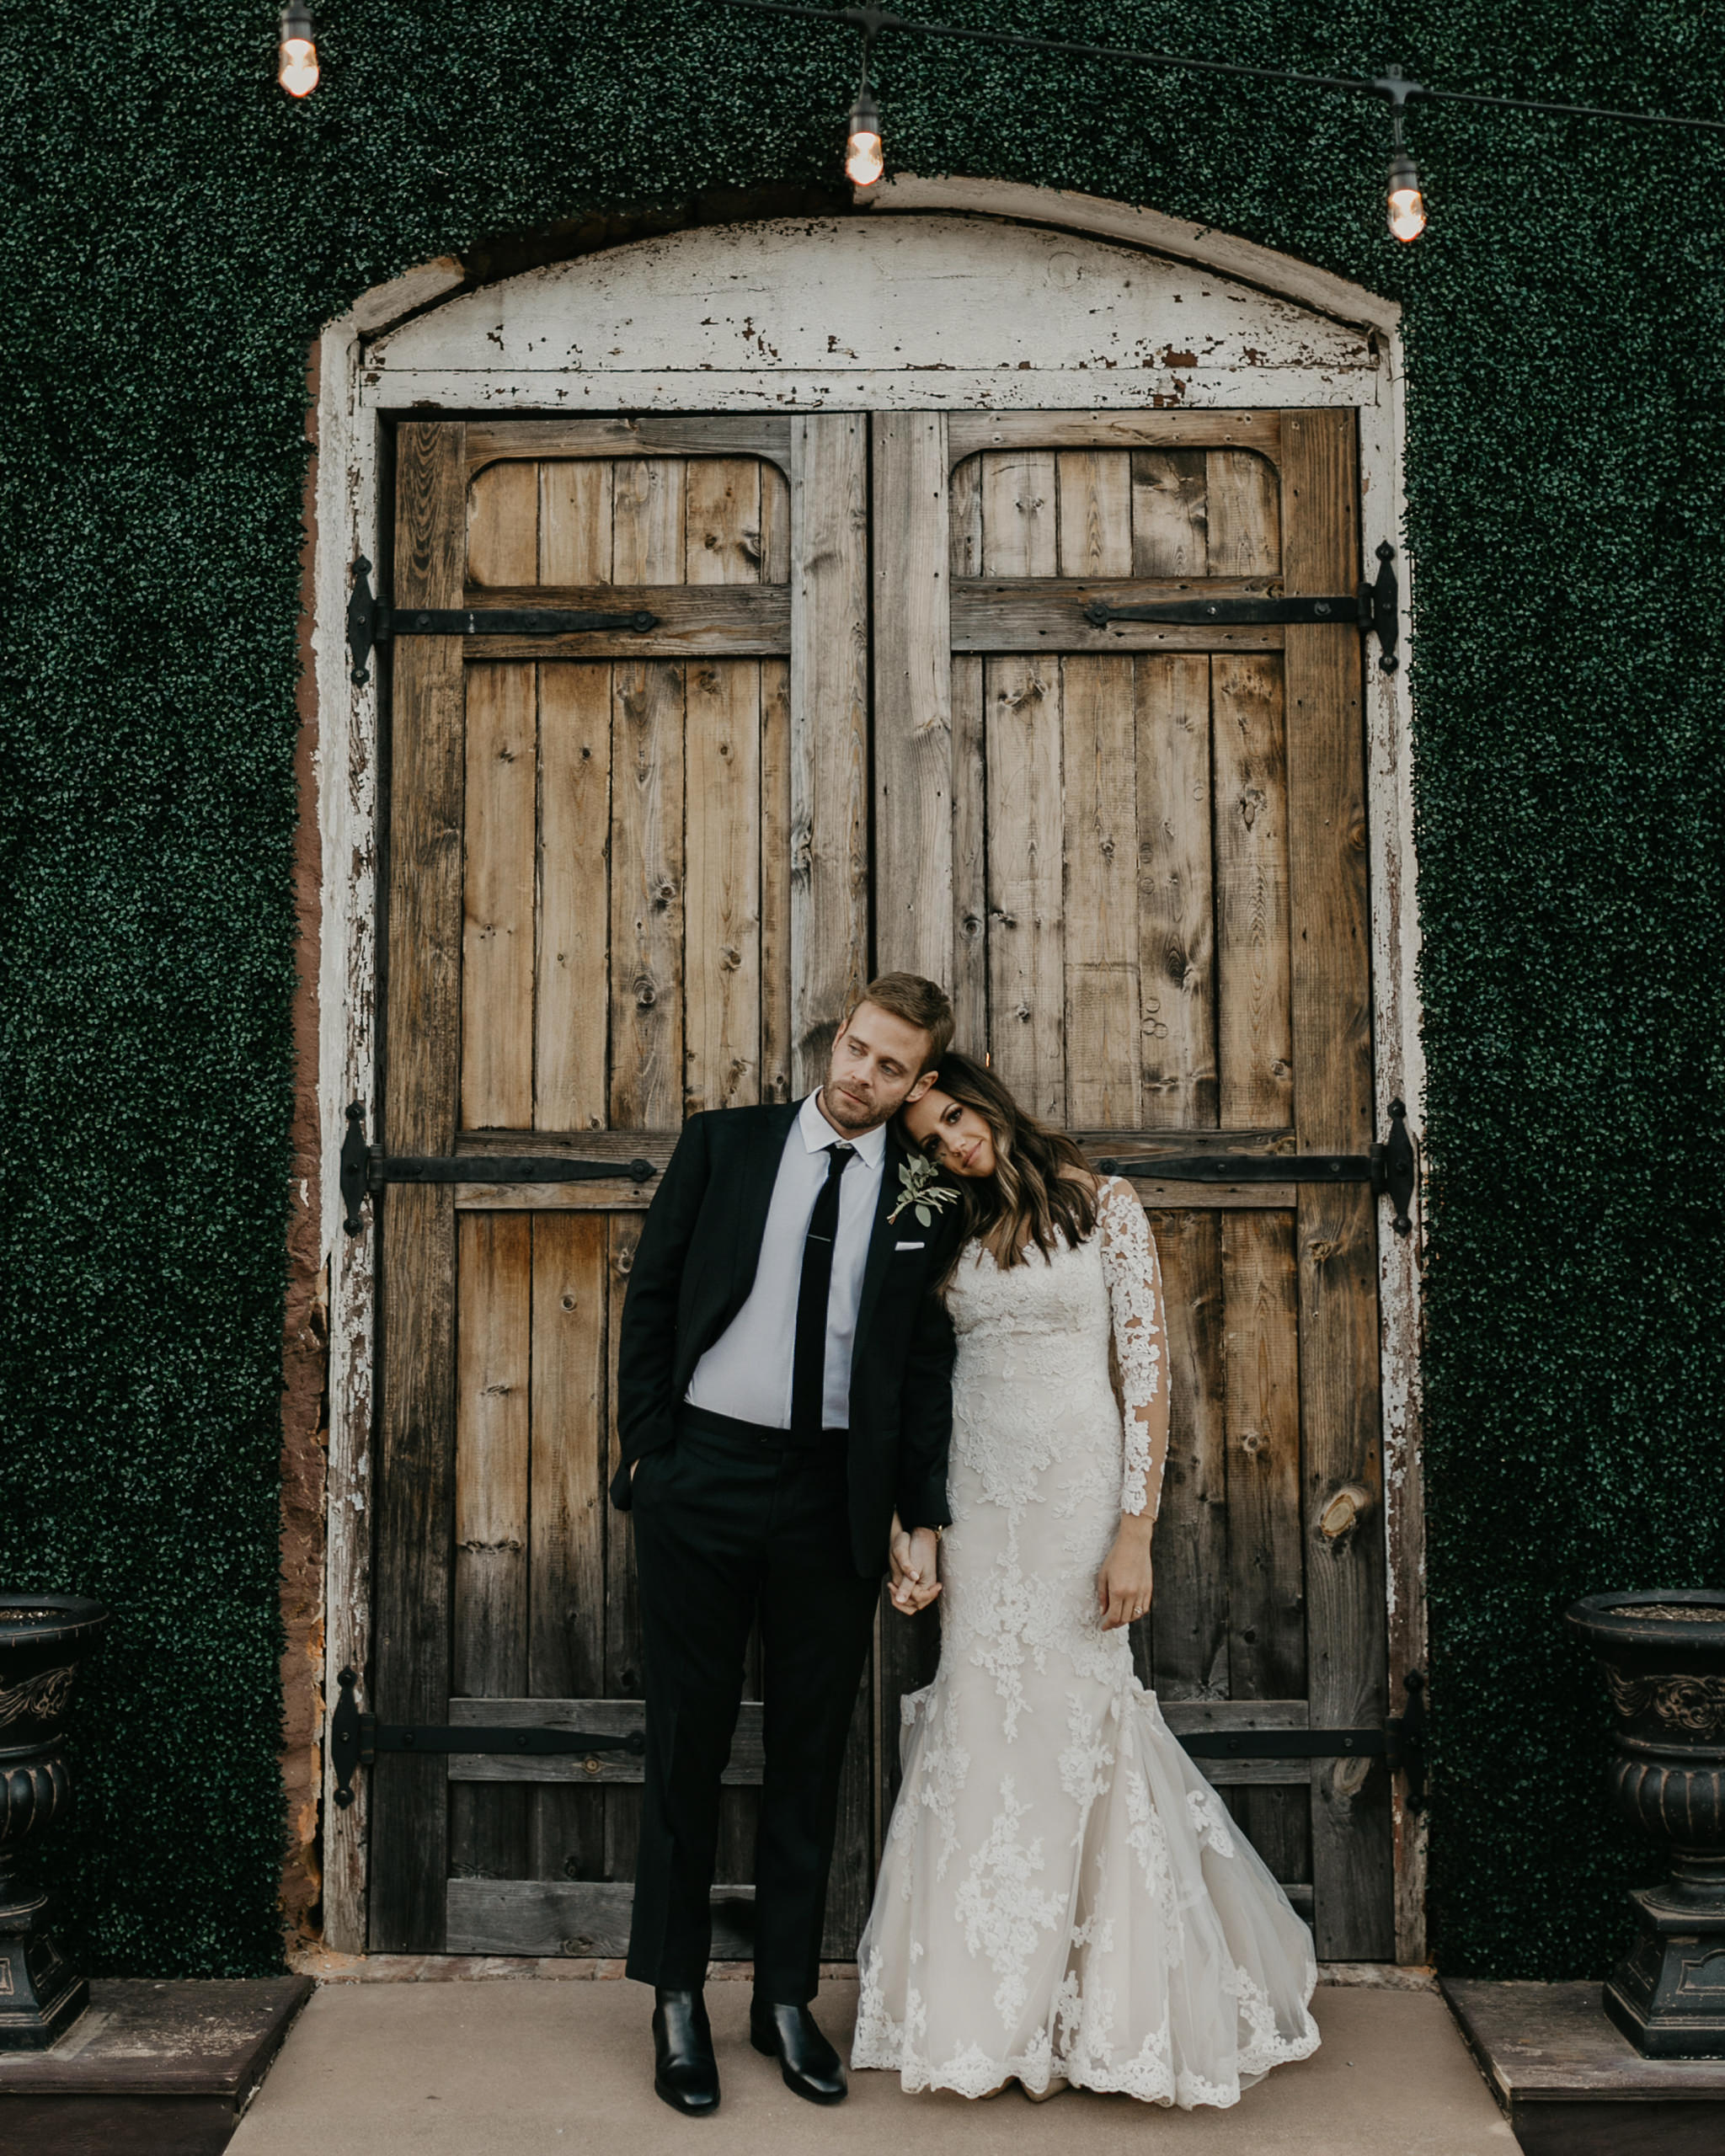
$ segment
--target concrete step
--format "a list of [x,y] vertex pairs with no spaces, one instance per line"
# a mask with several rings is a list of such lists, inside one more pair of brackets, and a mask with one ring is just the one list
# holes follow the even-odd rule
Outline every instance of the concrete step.
[[[454,1982],[441,1970],[429,1982],[328,1983],[305,2009],[232,2144],[232,2156],[325,2156],[337,2143],[372,2156],[560,2156],[601,2148],[606,2156],[656,2156],[686,2140],[703,2156],[873,2156],[911,2146],[925,2156],[1145,2156],[1149,2133],[1196,2156],[1515,2156],[1514,2139],[1435,1991],[1321,1986],[1313,2005],[1325,2041],[1312,2059],[1275,2070],[1228,2111],[1155,2111],[1127,2098],[1073,2091],[1038,2105],[1016,2091],[976,2103],[948,2094],[905,2095],[895,2076],[854,2073],[848,2102],[818,2111],[785,2089],[774,2065],[748,2046],[748,1983],[710,1981],[706,1991],[719,2059],[724,2099],[713,2120],[679,2121],[651,2093],[650,1994],[627,1981],[517,1978]],[[817,2011],[826,2032],[846,2051],[857,1999],[854,1980],[824,1983]]]
[[217,2156],[228,2146],[244,2108],[313,1988],[309,1978],[298,1975],[270,1979],[198,1982],[97,1980],[91,1983],[91,2005],[49,2052],[0,2055],[0,2150],[30,2151],[30,2156]]
[[1553,1983],[1445,1980],[1442,1987],[1527,2156],[1719,2156],[1725,2148],[1725,2060],[1660,2060],[1644,2058],[1604,2014],[1598,1982]]

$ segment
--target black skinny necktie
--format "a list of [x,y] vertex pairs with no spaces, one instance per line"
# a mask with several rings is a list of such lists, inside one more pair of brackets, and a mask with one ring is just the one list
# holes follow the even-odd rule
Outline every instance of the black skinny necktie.
[[841,1177],[856,1154],[852,1145],[839,1140],[827,1146],[828,1173],[812,1211],[804,1245],[794,1333],[791,1433],[799,1441],[818,1440],[824,1426],[823,1409],[828,1309],[835,1241],[839,1218]]

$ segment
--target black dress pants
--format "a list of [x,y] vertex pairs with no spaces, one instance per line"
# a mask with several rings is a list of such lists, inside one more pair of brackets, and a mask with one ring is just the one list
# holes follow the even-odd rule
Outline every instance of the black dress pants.
[[723,1431],[682,1419],[676,1444],[644,1456],[634,1473],[632,1497],[644,1649],[647,1721],[644,1801],[627,1974],[663,1988],[700,1988],[711,1949],[710,1892],[716,1856],[721,1784],[739,1710],[748,1636],[758,1614],[762,1642],[765,1765],[756,1856],[756,1992],[774,2004],[805,2004],[814,1998],[843,1756],[879,1599],[879,1578],[858,1577],[851,1555],[844,1433],[832,1433],[818,1447],[793,1447],[785,1434],[734,1422]]

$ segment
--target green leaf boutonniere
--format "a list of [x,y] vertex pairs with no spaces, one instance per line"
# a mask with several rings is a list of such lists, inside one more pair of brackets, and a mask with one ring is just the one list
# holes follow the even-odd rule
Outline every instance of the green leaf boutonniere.
[[898,1167],[901,1192],[888,1218],[889,1225],[908,1208],[913,1210],[917,1221],[926,1228],[932,1225],[935,1212],[958,1199],[958,1190],[938,1182],[935,1164],[922,1154],[914,1154]]

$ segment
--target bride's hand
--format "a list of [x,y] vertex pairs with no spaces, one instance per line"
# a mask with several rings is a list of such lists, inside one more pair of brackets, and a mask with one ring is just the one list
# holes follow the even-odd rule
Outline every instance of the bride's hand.
[[1103,1630],[1114,1629],[1137,1620],[1150,1609],[1152,1596],[1152,1571],[1150,1524],[1124,1515],[1117,1536],[1097,1579]]
[[931,1529],[905,1530],[895,1511],[893,1518],[889,1541],[890,1572],[890,1598],[895,1608],[904,1614],[914,1614],[930,1605],[941,1592],[937,1575],[937,1538]]

